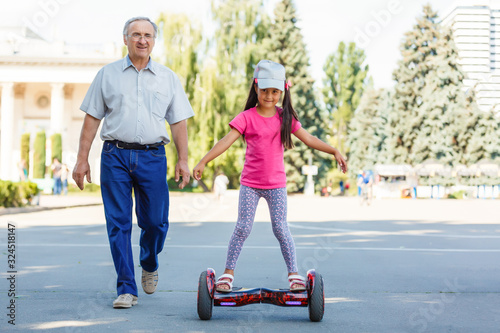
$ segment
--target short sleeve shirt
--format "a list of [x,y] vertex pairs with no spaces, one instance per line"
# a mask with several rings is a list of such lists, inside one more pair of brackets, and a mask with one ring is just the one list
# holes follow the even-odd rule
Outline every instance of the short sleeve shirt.
[[[241,113],[232,120],[229,125],[244,135],[247,146],[245,157],[245,161],[241,177],[241,184],[250,187],[262,189],[270,189],[286,187],[286,175],[284,165],[284,147],[281,141],[281,120],[280,115],[281,109],[278,109],[274,116],[266,118],[260,115],[254,107]],[[301,123],[292,117],[292,134],[301,127]]]
[[136,69],[127,54],[125,58],[104,66],[97,74],[87,92],[80,109],[95,118],[104,119],[100,135],[102,140],[117,140],[130,143],[150,144],[160,142],[166,143],[170,142],[165,123],[173,124],[193,116],[194,113],[178,77],[173,71],[151,60],[146,67],[140,71]]

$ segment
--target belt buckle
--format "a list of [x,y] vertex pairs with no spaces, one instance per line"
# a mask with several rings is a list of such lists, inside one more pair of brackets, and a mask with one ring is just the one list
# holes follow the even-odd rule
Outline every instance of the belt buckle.
[[120,146],[120,142],[118,141],[116,142],[115,143],[116,147],[119,149],[124,149],[124,147]]

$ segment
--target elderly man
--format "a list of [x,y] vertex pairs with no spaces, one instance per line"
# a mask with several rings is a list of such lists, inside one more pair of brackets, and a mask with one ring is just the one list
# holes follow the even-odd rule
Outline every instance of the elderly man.
[[90,148],[102,119],[103,124],[100,136],[104,142],[101,157],[101,188],[111,251],[117,275],[117,298],[113,303],[114,308],[129,308],[137,303],[138,290],[135,281],[131,241],[132,219],[132,188],[134,192],[138,225],[141,229],[140,242],[140,263],[142,267],[142,286],[145,293],[150,294],[155,292],[158,280],[158,254],[162,251],[168,228],[169,193],[166,178],[167,167],[164,145],[170,141],[165,124],[165,120],[169,123],[178,156],[178,162],[175,168],[175,181],[182,180],[178,186],[182,189],[189,181],[187,119],[194,114],[178,77],[169,69],[151,60],[150,55],[154,46],[157,33],[157,25],[147,17],[135,17],[126,22],[123,32],[124,42],[128,49],[128,55],[123,59],[104,66],[97,74],[86,95],[80,109],[86,113],[81,133],[77,162],[73,172],[73,177],[80,189],[84,189],[84,177],[91,183],[91,176],[88,158]]

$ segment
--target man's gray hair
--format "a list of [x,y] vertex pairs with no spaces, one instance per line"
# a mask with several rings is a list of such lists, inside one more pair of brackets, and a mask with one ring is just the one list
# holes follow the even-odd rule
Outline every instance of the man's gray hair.
[[123,35],[127,35],[129,26],[132,22],[139,21],[146,21],[152,24],[153,27],[155,32],[155,37],[157,37],[158,28],[156,24],[147,17],[143,17],[139,16],[138,17],[134,17],[130,19],[125,23],[123,31]]

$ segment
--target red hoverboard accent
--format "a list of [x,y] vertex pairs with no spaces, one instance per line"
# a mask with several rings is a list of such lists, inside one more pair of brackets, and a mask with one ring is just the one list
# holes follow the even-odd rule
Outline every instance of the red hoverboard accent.
[[215,292],[213,297],[214,301],[214,306],[242,306],[255,303],[260,303],[260,294],[261,288],[255,288],[253,289],[248,289],[234,290],[228,293],[219,292]]
[[314,287],[316,279],[316,273],[314,269],[312,269],[307,272],[307,288],[306,286],[308,297],[311,297]]
[[306,291],[298,292],[292,292],[288,290],[273,290],[262,288],[261,291],[261,303],[266,303],[281,306],[308,306],[308,295]]
[[245,289],[235,290],[229,293],[215,292],[213,298],[214,302],[214,306],[230,306],[235,307],[258,303],[266,303],[281,306],[308,306],[308,296],[306,291],[300,292],[291,292],[288,290],[276,290],[264,288],[254,288],[252,289]]
[[213,298],[215,290],[215,272],[212,268],[208,268],[207,271],[207,286],[209,293],[211,296]]

